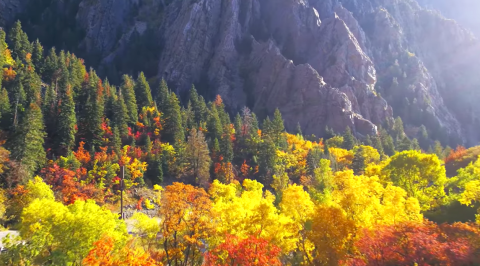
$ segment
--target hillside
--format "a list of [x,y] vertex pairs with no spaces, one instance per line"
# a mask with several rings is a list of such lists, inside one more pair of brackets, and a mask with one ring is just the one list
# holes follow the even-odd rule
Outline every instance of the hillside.
[[101,77],[105,75],[114,83],[120,83],[122,73],[134,75],[143,70],[152,83],[164,78],[172,89],[177,92],[184,102],[192,83],[208,100],[220,95],[233,114],[246,105],[262,118],[279,108],[285,119],[287,129],[294,130],[298,121],[305,133],[323,136],[326,126],[342,133],[348,125],[359,136],[375,133],[378,126],[383,126],[399,115],[404,122],[407,134],[412,138],[419,138],[420,126],[425,125],[431,140],[441,140],[444,145],[475,145],[479,139],[478,98],[478,65],[480,47],[476,38],[453,20],[446,19],[437,13],[424,9],[414,0],[376,1],[372,0],[362,1],[274,0],[220,1],[203,0],[197,1],[69,1],[61,5],[54,1],[2,0],[0,5],[7,6],[8,14],[0,15],[7,25],[20,17],[28,34],[34,39],[39,38],[47,47],[54,46],[72,51],[86,59],[86,63],[97,68]]
[[436,11],[425,10],[414,0],[327,1],[313,0],[187,0],[183,1],[101,0],[0,0],[0,52],[0,228],[15,234],[1,237],[0,265],[164,266],[264,266],[297,265],[319,266],[412,265],[480,265],[480,146],[475,146],[478,137],[476,73],[477,38],[453,20],[444,18]]

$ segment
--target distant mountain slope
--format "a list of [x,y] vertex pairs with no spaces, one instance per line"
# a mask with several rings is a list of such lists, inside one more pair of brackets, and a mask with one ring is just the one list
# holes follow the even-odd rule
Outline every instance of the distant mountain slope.
[[[388,127],[396,116],[402,117],[408,135],[418,138],[420,125],[426,125],[430,138],[440,140],[445,144],[476,144],[480,138],[479,76],[480,46],[476,38],[453,20],[446,19],[437,12],[426,10],[414,0],[192,0],[185,1],[91,0],[73,1],[63,5],[51,1],[15,0],[26,7],[18,13],[30,36],[38,36],[43,43],[47,39],[67,39],[54,44],[76,51],[115,83],[122,72],[134,73],[144,69],[149,77],[164,78],[182,97],[194,83],[207,98],[219,93],[232,111],[248,105],[261,116],[271,115],[277,106],[283,113],[287,129],[292,130],[299,122],[306,133],[322,135],[326,126],[342,132],[348,126],[359,135],[374,134],[379,124]],[[61,20],[55,19],[63,16],[69,25],[63,28]],[[3,21],[12,21],[12,16],[3,14]],[[0,5],[14,0],[0,0]],[[66,42],[79,39],[72,44]]]

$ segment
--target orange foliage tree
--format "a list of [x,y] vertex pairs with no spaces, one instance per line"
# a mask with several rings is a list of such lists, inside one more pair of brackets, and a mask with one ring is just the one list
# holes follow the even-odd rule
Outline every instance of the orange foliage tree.
[[165,264],[172,265],[192,265],[202,260],[201,249],[205,248],[205,241],[213,231],[214,226],[212,223],[211,211],[212,203],[207,193],[201,188],[196,188],[190,185],[186,185],[182,183],[173,183],[173,185],[167,186],[162,196],[160,214],[162,218],[161,229],[162,238],[161,242],[165,251],[166,260]]

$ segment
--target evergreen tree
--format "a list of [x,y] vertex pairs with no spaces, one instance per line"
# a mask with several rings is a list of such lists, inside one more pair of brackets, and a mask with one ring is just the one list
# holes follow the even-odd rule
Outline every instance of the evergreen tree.
[[85,138],[87,144],[91,147],[101,147],[103,143],[103,128],[102,128],[104,113],[104,104],[103,87],[101,81],[93,70],[90,70],[89,75],[89,79],[84,90],[86,102],[82,117],[81,135]]
[[392,134],[392,138],[393,138],[395,143],[399,143],[399,142],[403,141],[404,137],[404,128],[402,119],[399,117],[398,116],[395,120],[393,127]]
[[422,149],[427,150],[431,143],[430,142],[427,130],[425,126],[423,125],[421,125],[419,129],[419,144]]
[[375,135],[372,141],[372,147],[373,147],[381,154],[385,153],[384,152],[383,146],[382,143],[380,136],[376,135],[376,137]]
[[259,173],[261,180],[265,186],[269,187],[273,181],[272,179],[277,159],[277,150],[274,142],[270,137],[266,137],[261,144],[259,156]]
[[44,138],[45,136],[43,120],[41,109],[35,103],[31,103],[28,108],[24,117],[19,125],[15,130],[13,135],[13,139],[10,142],[11,159],[21,162],[25,167],[31,178],[37,170],[39,170],[46,160],[46,156],[44,148]]
[[138,115],[137,104],[134,88],[134,82],[132,78],[127,75],[123,75],[122,80],[123,78],[123,82],[121,86],[121,92],[124,98],[124,99],[127,109],[128,118],[127,123],[131,125],[135,125],[138,119]]
[[365,145],[373,147],[373,143],[371,138],[370,135],[367,135],[366,139],[365,140]]
[[128,111],[128,109],[123,96],[122,92],[120,90],[119,94],[116,99],[115,104],[115,114],[113,117],[113,121],[114,125],[118,128],[119,134],[122,137],[127,137],[128,135],[128,125],[127,121],[129,120]]
[[[7,48],[7,46],[5,38],[6,35],[2,28],[0,28],[0,66],[2,69],[5,64],[6,64],[5,51]],[[1,84],[3,77],[3,71],[0,71],[0,89],[2,84]]]
[[221,139],[223,131],[223,127],[218,113],[216,105],[214,103],[210,103],[210,110],[207,123],[207,131],[208,129],[207,138],[212,142],[215,138],[220,139]]
[[168,98],[170,93],[166,82],[164,79],[162,79],[158,90],[156,94],[155,100],[159,111],[163,112],[163,110],[167,105],[169,100]]
[[28,37],[26,33],[22,30],[21,22],[20,21],[16,21],[11,29],[9,33],[9,39],[10,45],[12,49],[12,54],[13,58],[17,58],[17,57],[23,60],[26,59],[27,54],[32,52],[32,47],[29,41],[28,42]]
[[43,67],[44,62],[43,61],[44,55],[44,51],[43,47],[39,41],[38,39],[31,45],[33,46],[32,57],[32,61],[37,71],[37,73],[42,74],[44,65]]
[[23,85],[21,81],[21,74],[18,74],[12,86],[10,86],[10,90],[9,93],[13,110],[12,109],[13,117],[13,122],[14,126],[17,126],[19,121],[23,114],[26,108],[26,93],[25,93]]
[[[75,138],[77,122],[76,118],[75,105],[73,98],[73,94],[71,86],[68,81],[69,74],[64,60],[61,60],[60,69],[61,71],[59,81],[58,83],[59,93],[58,118],[56,137],[57,147],[60,153],[64,156],[74,147],[75,143]],[[60,58],[64,59],[64,55],[62,52]]]
[[9,125],[8,121],[10,117],[11,111],[11,107],[9,99],[7,90],[5,88],[1,88],[0,93],[0,128],[4,128],[8,126]]
[[195,121],[198,125],[203,122],[206,122],[207,120],[208,113],[208,109],[205,101],[203,97],[198,95],[197,91],[193,85],[190,91],[190,100],[192,104],[192,108],[195,116]]
[[188,162],[186,172],[191,181],[193,181],[200,186],[206,188],[210,179],[210,175],[209,171],[211,163],[208,146],[202,131],[197,131],[196,129],[192,129],[188,138],[186,149],[186,157]]
[[143,72],[140,72],[140,73],[135,84],[135,93],[137,101],[138,109],[138,110],[142,110],[142,108],[146,106],[148,107],[152,105],[153,101],[150,87]]
[[354,156],[352,163],[352,170],[354,171],[355,175],[363,175],[365,171],[365,159],[363,146],[362,148],[361,145],[355,153]]
[[342,148],[349,150],[352,150],[355,145],[355,139],[353,135],[352,134],[350,127],[347,127],[343,135],[344,143],[343,141]]
[[393,140],[391,136],[384,130],[382,130],[381,135],[382,146],[385,153],[385,154],[389,156],[393,156],[395,153],[395,148]]
[[295,133],[300,136],[304,136],[303,135],[300,123],[298,122],[297,124],[296,131]]
[[411,146],[413,150],[421,151],[421,148],[417,139],[415,138],[414,138],[411,143]]
[[182,126],[182,121],[180,103],[177,97],[174,93],[170,93],[169,98],[168,96],[168,101],[165,106],[163,112],[164,119],[163,132],[162,136],[164,140],[172,144],[178,144],[183,143],[185,139],[184,130]]
[[403,139],[402,139],[398,142],[397,149],[399,152],[411,150],[412,148],[412,144],[409,138],[405,136],[404,135]]
[[54,47],[52,47],[49,51],[49,53],[45,60],[44,66],[43,75],[45,81],[54,84],[56,84],[57,76],[58,64],[59,60]]
[[231,133],[229,124],[224,127],[224,131],[221,139],[221,143],[220,147],[221,149],[221,153],[223,156],[224,162],[232,162],[234,154],[233,153],[233,143],[231,137]]
[[164,177],[163,169],[163,165],[162,158],[160,154],[156,155],[151,156],[153,157],[148,161],[148,164],[147,169],[145,173],[145,177],[149,179],[153,184],[157,184],[159,185],[163,183],[163,175]]
[[329,147],[327,142],[325,142],[324,145],[324,150],[323,152],[326,159],[330,159],[331,156],[330,155]]
[[122,147],[122,143],[119,131],[117,127],[115,125],[112,130],[113,135],[112,140],[112,150],[119,156],[120,156]]
[[25,93],[26,99],[25,106],[27,106],[34,101],[37,105],[40,104],[41,84],[41,80],[37,73],[35,72],[35,68],[31,60],[27,60],[27,62],[24,68],[22,68],[21,80]]
[[314,148],[309,150],[306,158],[307,170],[307,175],[312,176],[314,175],[314,171],[319,167],[320,161],[321,160],[324,153],[320,148],[319,146],[315,146]]
[[47,87],[42,104],[42,109],[45,123],[46,131],[49,137],[52,137],[56,129],[55,123],[57,116],[56,112],[57,108],[57,95],[55,91],[55,87],[53,83],[51,85]]

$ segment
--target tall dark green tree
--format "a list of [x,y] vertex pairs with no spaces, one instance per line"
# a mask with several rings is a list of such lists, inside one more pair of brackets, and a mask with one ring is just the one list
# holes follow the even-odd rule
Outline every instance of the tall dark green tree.
[[164,122],[162,136],[164,140],[172,144],[179,144],[184,142],[185,140],[184,130],[182,126],[182,119],[181,112],[180,103],[175,93],[169,93],[168,101],[163,111]]
[[31,58],[37,72],[37,73],[42,74],[44,69],[44,51],[43,47],[39,41],[38,39],[32,44],[33,48],[32,53],[32,58]]
[[9,120],[11,113],[11,107],[9,99],[7,90],[5,88],[1,88],[0,93],[0,128],[4,128],[9,126],[10,125],[11,125],[8,120]]
[[57,108],[57,94],[55,90],[55,84],[50,84],[46,89],[42,103],[42,110],[44,118],[47,135],[52,138],[56,130]]
[[412,144],[410,140],[407,136],[405,136],[398,142],[397,147],[397,149],[399,152],[411,150],[412,148]]
[[365,164],[365,159],[364,150],[362,146],[360,146],[355,153],[352,162],[352,170],[354,171],[355,175],[362,175],[364,174],[366,165]]
[[383,146],[382,143],[381,137],[377,135],[375,135],[372,139],[372,147],[373,147],[381,154],[385,153],[384,152]]
[[384,130],[382,130],[380,134],[381,134],[380,139],[381,137],[382,145],[383,149],[385,154],[389,156],[393,156],[395,153],[395,148],[393,140],[391,136]]
[[355,145],[355,137],[354,137],[350,128],[351,127],[347,127],[343,135],[344,141],[342,145],[342,148],[349,150],[352,150]]
[[307,174],[313,177],[315,169],[317,169],[319,167],[320,161],[322,158],[324,154],[324,153],[320,148],[319,146],[315,146],[315,147],[309,150],[306,158],[307,170]]
[[85,106],[82,113],[81,127],[81,136],[85,139],[87,144],[91,147],[98,147],[102,146],[103,142],[103,128],[102,128],[104,112],[104,99],[102,82],[101,81],[93,70],[90,70],[89,75],[89,79],[84,90],[85,95],[83,99],[86,99]]
[[147,106],[151,106],[153,102],[152,97],[151,90],[149,85],[143,72],[140,72],[135,85],[135,93],[137,101],[138,109],[138,110],[142,110],[143,107]]
[[41,84],[41,80],[39,76],[35,71],[35,67],[31,60],[27,60],[25,66],[21,70],[21,76],[20,74],[22,84],[25,92],[26,100],[26,106],[28,106],[31,102],[35,102],[38,106],[40,104]]
[[295,133],[300,136],[303,136],[303,134],[301,126],[299,122],[298,121]]
[[145,175],[145,177],[149,179],[153,184],[159,184],[159,185],[163,183],[163,176],[164,176],[162,164],[162,158],[161,154],[153,154],[150,159],[149,157],[147,169]]
[[277,159],[277,153],[276,147],[274,142],[270,137],[266,137],[260,145],[258,162],[259,168],[259,173],[261,181],[263,182],[266,187],[270,186],[273,180],[273,175]]
[[195,116],[195,121],[197,125],[201,125],[199,124],[207,121],[208,111],[208,109],[205,101],[203,97],[198,95],[198,93],[194,86],[193,85],[190,91],[190,100],[192,104],[192,108],[194,112]]
[[129,125],[133,125],[137,123],[138,117],[137,102],[134,87],[135,87],[135,83],[132,78],[127,75],[123,75],[122,80],[123,78],[123,82],[121,86],[121,91],[127,108],[127,112],[129,116],[127,121]]
[[231,131],[230,125],[225,125],[224,128],[223,134],[221,140],[220,146],[222,157],[223,155],[224,162],[232,162],[234,154],[233,151],[233,145]]
[[[64,156],[75,146],[75,138],[77,122],[75,108],[75,104],[73,98],[73,93],[72,88],[69,82],[69,73],[65,61],[61,60],[60,69],[61,72],[58,84],[59,97],[58,112],[58,120],[56,128],[57,130],[55,139],[59,153]],[[64,54],[65,53],[61,53],[60,59],[65,59]]]
[[168,99],[170,91],[166,82],[163,78],[160,83],[159,88],[156,94],[155,101],[157,105],[158,110],[161,112],[163,111],[163,107],[164,108],[167,106],[169,99]]
[[[4,55],[6,48],[7,50],[6,38],[5,40],[6,35],[4,31],[0,27],[0,67],[2,67],[2,69],[6,62],[6,59]],[[1,86],[3,71],[0,71],[0,88]]]
[[121,153],[122,142],[118,128],[115,125],[112,130],[113,135],[111,144],[112,146],[112,150],[116,153],[114,154],[120,155]]
[[46,160],[46,154],[44,148],[44,139],[46,135],[44,129],[42,113],[40,107],[35,103],[31,103],[28,108],[20,124],[15,129],[9,145],[12,159],[21,162],[31,177],[32,177],[34,173],[42,167]]
[[207,139],[209,140],[210,144],[214,144],[211,142],[216,138],[220,140],[222,136],[223,130],[223,126],[220,119],[217,109],[216,105],[214,103],[210,103],[210,111],[208,116],[207,127],[208,132],[207,135]]
[[23,60],[25,60],[28,53],[32,53],[32,47],[30,42],[29,42],[27,34],[22,30],[22,26],[20,21],[16,21],[10,31],[8,37],[10,44],[11,49],[12,47],[12,55],[15,59],[17,57]]
[[45,62],[43,68],[43,75],[44,81],[45,81],[52,84],[56,84],[58,76],[58,72],[59,68],[58,64],[59,60],[56,51],[54,47],[52,47],[49,51],[49,53],[45,59]]
[[128,136],[128,124],[127,122],[129,118],[128,113],[128,109],[123,96],[122,92],[120,90],[119,94],[116,99],[115,106],[115,114],[113,118],[114,125],[118,128],[119,134],[122,138]]

